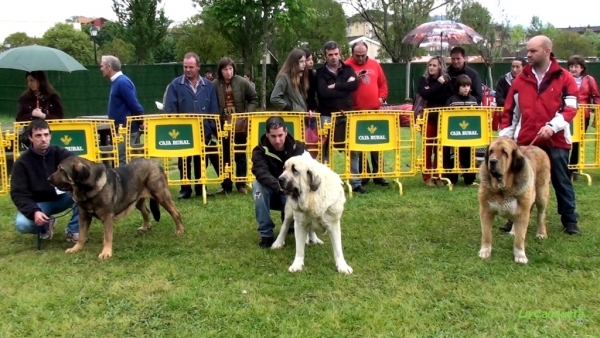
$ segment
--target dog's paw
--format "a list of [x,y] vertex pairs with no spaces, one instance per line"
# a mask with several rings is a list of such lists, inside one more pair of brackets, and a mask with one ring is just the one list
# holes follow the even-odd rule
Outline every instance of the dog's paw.
[[490,247],[482,247],[479,252],[479,254],[478,254],[480,258],[485,259],[489,258],[491,255],[492,248]]
[[538,233],[537,235],[536,233],[536,238],[541,239],[546,239],[547,237],[547,235],[543,233]]
[[77,243],[76,245],[71,248],[70,248],[66,250],[65,249],[65,253],[75,253],[81,250],[81,245],[80,247]]
[[527,264],[528,263],[528,259],[527,258],[524,250],[514,249],[514,258],[515,262],[523,264]]
[[185,232],[184,228],[180,228],[182,229],[175,229],[174,232],[177,236],[178,235],[183,234]]
[[353,273],[353,269],[347,264],[346,263],[342,263],[337,265],[337,269],[339,273],[347,274],[351,274]]
[[102,260],[108,259],[112,257],[112,251],[110,250],[104,250],[99,254],[98,258]]
[[271,249],[278,249],[282,248],[285,244],[285,241],[279,241],[277,240],[272,244]]
[[151,227],[149,226],[142,226],[138,228],[137,231],[141,232],[145,232],[151,229]]
[[288,270],[293,273],[296,272],[302,271],[303,267],[303,262],[300,262],[294,261],[292,265],[290,266]]
[[314,238],[307,238],[306,244],[311,245],[311,244],[318,245],[322,245],[325,243],[322,240],[315,236]]

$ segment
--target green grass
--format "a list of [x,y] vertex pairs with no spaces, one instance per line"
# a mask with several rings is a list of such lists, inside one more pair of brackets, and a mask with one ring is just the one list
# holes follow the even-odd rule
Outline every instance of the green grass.
[[[349,199],[342,219],[344,251],[347,261],[354,269],[354,275],[342,276],[335,271],[328,235],[319,235],[325,246],[308,246],[304,271],[293,275],[286,270],[294,258],[294,243],[291,236],[282,250],[259,250],[251,195],[234,194],[209,198],[207,206],[198,198],[176,202],[186,226],[186,233],[180,237],[173,234],[174,223],[163,209],[162,220],[148,233],[140,234],[135,231],[142,221],[137,212],[116,223],[114,257],[106,262],[97,260],[103,237],[98,220],[93,222],[89,243],[82,252],[71,255],[63,253],[71,245],[63,240],[62,231],[69,217],[60,218],[56,237],[46,244],[41,252],[36,251],[34,237],[18,234],[13,227],[15,209],[8,197],[0,198],[0,313],[0,331],[3,337],[98,336],[131,337],[239,337],[354,336],[367,337],[478,336],[529,337],[568,336],[600,337],[598,289],[600,233],[595,222],[600,216],[597,187],[577,182],[575,186],[583,234],[577,237],[562,234],[553,194],[548,218],[549,238],[543,241],[535,239],[532,224],[526,241],[529,264],[524,267],[513,262],[511,237],[494,230],[494,249],[491,259],[484,261],[477,256],[480,240],[476,188],[457,185],[454,190],[425,187],[419,177],[404,180],[406,193],[400,198],[396,189],[368,186],[370,193]],[[575,319],[519,319],[521,311],[583,311],[582,325]],[[600,180],[600,172],[592,172],[595,184]],[[498,218],[496,227],[504,222]]]

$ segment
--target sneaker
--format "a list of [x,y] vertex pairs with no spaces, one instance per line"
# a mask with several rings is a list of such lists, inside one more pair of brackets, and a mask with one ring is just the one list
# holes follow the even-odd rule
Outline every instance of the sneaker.
[[79,237],[79,233],[76,233],[66,232],[66,241],[68,242],[77,243]]
[[259,247],[265,249],[270,248],[274,242],[275,241],[274,237],[261,237],[261,241],[259,243]]
[[56,220],[55,218],[51,218],[47,224],[43,227],[46,229],[46,232],[41,235],[41,239],[45,240],[49,240],[53,237],[53,233],[56,222]]
[[507,233],[511,231],[512,230],[513,222],[511,221],[507,221],[503,226],[499,227],[500,230]]
[[570,235],[578,234],[580,233],[580,229],[578,227],[577,223],[568,223],[563,225],[564,228],[563,231]]
[[367,190],[361,185],[358,186],[354,188],[353,189],[354,192],[361,194],[366,194],[367,192]]

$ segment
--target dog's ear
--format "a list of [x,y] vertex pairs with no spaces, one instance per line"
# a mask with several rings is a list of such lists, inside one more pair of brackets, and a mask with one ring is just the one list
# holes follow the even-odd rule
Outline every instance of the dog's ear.
[[312,170],[307,170],[307,178],[311,191],[315,191],[319,188],[321,184],[321,180],[319,176],[315,175]]
[[89,179],[89,178],[91,174],[90,170],[87,165],[81,162],[80,162],[73,164],[72,173],[72,177],[73,181],[77,184],[85,184],[87,179]]
[[486,150],[484,157],[484,163],[487,167],[488,161],[489,163],[490,149],[491,145],[489,145]]
[[514,148],[512,154],[512,159],[511,166],[510,168],[512,172],[517,173],[521,171],[524,168],[525,164],[525,158],[518,148]]

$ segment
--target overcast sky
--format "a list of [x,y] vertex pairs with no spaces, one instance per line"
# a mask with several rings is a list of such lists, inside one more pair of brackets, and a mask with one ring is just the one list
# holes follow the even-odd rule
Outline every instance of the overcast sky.
[[[10,34],[19,31],[25,32],[30,36],[41,37],[46,30],[58,22],[64,22],[67,18],[77,15],[92,17],[103,17],[114,20],[116,17],[112,10],[112,0],[96,0],[92,1],[70,0],[56,0],[52,1],[40,0],[12,1],[9,7],[8,0],[4,0],[5,4],[0,12],[0,43]],[[544,23],[549,22],[557,27],[580,26],[600,26],[600,16],[598,12],[598,5],[592,0],[579,0],[573,3],[578,7],[570,7],[564,4],[560,7],[550,6],[549,2],[520,0],[478,0],[492,12],[497,21],[507,16],[512,24],[521,24],[528,26],[532,15],[538,15]],[[182,21],[199,12],[192,4],[192,0],[163,0],[166,14],[171,20]],[[351,12],[351,7],[346,7],[346,11]],[[443,9],[437,12],[443,13]]]

